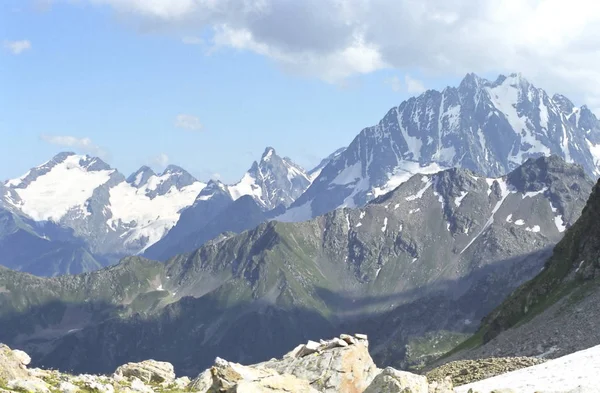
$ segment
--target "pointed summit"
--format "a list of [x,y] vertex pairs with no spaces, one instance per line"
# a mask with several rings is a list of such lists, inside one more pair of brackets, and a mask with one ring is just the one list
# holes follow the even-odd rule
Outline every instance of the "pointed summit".
[[147,183],[148,179],[153,176],[156,176],[155,172],[149,167],[144,165],[139,169],[128,177],[126,181],[136,187],[139,187]]
[[271,158],[272,157],[277,155],[275,149],[271,147],[267,147],[261,157],[261,162],[269,161]]
[[280,157],[272,147],[267,147],[264,151],[259,162],[254,161],[250,169],[238,183],[228,187],[234,201],[245,195],[250,195],[265,210],[271,210],[282,204],[288,207],[310,184],[310,179],[304,170],[290,159]]

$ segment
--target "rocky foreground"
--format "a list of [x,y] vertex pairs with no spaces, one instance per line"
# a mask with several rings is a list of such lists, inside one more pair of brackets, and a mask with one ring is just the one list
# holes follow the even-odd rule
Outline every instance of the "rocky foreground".
[[122,365],[110,376],[88,375],[70,375],[53,370],[27,369],[31,359],[25,352],[0,345],[0,392],[65,393],[172,393],[185,392],[208,393],[226,392],[251,393],[255,392],[284,393],[332,393],[336,392],[355,393],[411,392],[416,393],[450,393],[454,391],[450,377],[437,381],[429,381],[427,377],[389,368],[382,370],[375,365],[368,351],[368,343],[366,335],[344,335],[330,340],[312,341],[298,346],[281,359],[274,359],[250,366],[246,366],[217,358],[212,367],[204,371],[194,379],[183,377],[177,378],[173,366],[169,363],[152,360]]
[[[599,392],[600,383],[600,346],[548,362],[531,358],[487,359],[477,363],[473,361],[453,362],[430,372],[425,376],[397,370],[390,367],[380,370],[369,355],[367,336],[362,334],[348,335],[344,334],[339,337],[299,345],[281,358],[247,366],[217,358],[212,367],[199,374],[196,378],[182,377],[177,378],[172,364],[153,360],[126,364],[117,368],[112,375],[72,375],[53,370],[29,369],[30,358],[25,352],[0,344],[0,393],[12,392],[31,393],[292,393],[469,393]],[[462,386],[454,388],[453,381]]]

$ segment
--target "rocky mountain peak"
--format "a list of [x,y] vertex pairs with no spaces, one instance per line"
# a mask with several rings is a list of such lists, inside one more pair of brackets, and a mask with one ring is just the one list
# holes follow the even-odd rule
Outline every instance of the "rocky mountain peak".
[[139,187],[146,184],[151,177],[156,176],[156,174],[150,167],[144,165],[144,166],[140,167],[137,171],[133,173],[128,177],[126,181],[131,184],[135,187]]
[[249,170],[244,176],[241,181],[236,184],[229,187],[229,191],[234,199],[237,199],[243,195],[252,195],[255,200],[266,210],[271,210],[280,205],[289,206],[296,198],[302,194],[310,184],[310,179],[302,167],[296,164],[291,159],[280,157],[272,147],[267,147],[261,157],[260,162],[254,162]]

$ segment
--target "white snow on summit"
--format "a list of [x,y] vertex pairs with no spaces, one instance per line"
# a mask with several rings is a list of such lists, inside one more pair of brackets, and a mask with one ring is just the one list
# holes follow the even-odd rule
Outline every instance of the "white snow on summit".
[[[88,214],[85,208],[85,203],[92,195],[95,189],[108,181],[114,170],[91,171],[81,166],[80,162],[86,156],[71,155],[62,162],[56,165],[47,173],[39,177],[25,188],[13,188],[21,200],[14,205],[33,219],[38,221],[47,220],[58,221],[70,211],[77,210],[83,215]],[[7,182],[7,186],[18,186],[27,175]]]

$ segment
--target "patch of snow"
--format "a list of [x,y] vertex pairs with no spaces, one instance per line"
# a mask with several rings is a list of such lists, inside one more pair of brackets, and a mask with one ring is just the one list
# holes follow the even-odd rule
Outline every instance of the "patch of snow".
[[331,184],[340,185],[346,185],[355,183],[362,178],[362,165],[360,161],[358,161],[352,165],[347,167],[338,174],[331,182]]
[[416,262],[418,259],[419,258],[413,258],[411,262],[412,263]]
[[536,191],[531,192],[527,192],[522,195],[522,199],[526,199],[524,198],[529,197],[531,198],[544,193],[548,190],[548,187],[544,187],[543,189]]
[[359,218],[362,219],[365,217],[366,213],[365,211],[361,211]]
[[482,393],[488,393],[495,390],[510,390],[522,393],[531,393],[539,391],[565,392],[576,391],[597,392],[600,385],[600,345],[583,350],[537,365],[510,372],[469,384],[454,388],[455,393],[467,393],[470,389]]
[[512,213],[510,214],[506,217],[506,222],[507,222],[511,223],[512,221]]
[[378,267],[375,272],[375,277],[379,277],[378,276],[381,270],[381,267]]
[[419,173],[422,174],[431,174],[439,172],[447,168],[439,166],[437,163],[432,163],[426,166],[421,167],[419,163],[410,161],[403,161],[394,169],[393,174],[389,175],[388,180],[385,184],[380,187],[373,188],[373,193],[375,197],[385,194],[395,189],[399,186],[404,183],[414,175]]
[[495,108],[501,112],[515,133],[521,137],[522,144],[528,144],[532,146],[526,151],[520,151],[510,158],[516,163],[521,164],[524,160],[523,155],[526,153],[541,153],[545,155],[550,155],[550,149],[544,145],[533,135],[527,124],[526,119],[519,116],[516,107],[519,101],[519,91],[520,77],[518,75],[508,77],[498,86],[491,88],[487,88],[490,98]]
[[456,197],[454,201],[456,206],[459,207],[461,205],[462,201],[466,196],[469,193],[465,191],[461,191],[461,195],[457,197]]
[[535,225],[532,227],[526,227],[525,230],[531,232],[536,232],[534,233],[540,232],[541,229],[539,225]]
[[357,228],[362,226],[362,222],[359,222],[355,227]]
[[388,220],[388,219],[386,216],[384,219],[384,223],[382,228],[381,229],[382,232],[385,232],[387,228]]
[[560,233],[564,232],[566,230],[566,226],[563,219],[562,215],[558,215],[554,217],[554,222],[557,229]]
[[156,179],[163,176],[154,176],[149,179],[147,187],[137,188],[126,182],[122,182],[109,190],[109,205],[112,215],[107,221],[107,225],[111,228],[117,228],[121,223],[134,226],[122,236],[127,244],[147,237],[147,242],[141,252],[162,238],[179,220],[181,210],[193,204],[197,196],[206,184],[199,182],[193,183],[178,190],[176,186],[172,186],[167,193],[151,198],[145,194],[156,186]]
[[155,289],[158,291],[165,291],[163,288],[162,284],[161,284]]
[[418,209],[413,209],[409,210],[409,214],[414,214],[412,213],[420,212],[420,208],[416,208]]
[[259,201],[263,201],[262,188],[257,185],[256,180],[251,174],[245,173],[242,179],[237,183],[233,185],[228,187],[229,192],[232,198],[236,200],[243,196],[248,195],[252,196],[259,200]]
[[[94,190],[108,181],[114,170],[90,171],[80,165],[80,161],[85,156],[71,155],[62,162],[57,164],[46,173],[32,182],[25,188],[19,188],[13,189],[21,199],[16,205],[21,211],[36,221],[50,220],[58,222],[72,209],[77,209],[83,214],[88,215],[85,205],[86,201],[91,198]],[[10,181],[6,184],[20,184],[17,180]]]
[[408,147],[408,153],[412,153],[412,160],[417,161],[420,159],[422,143],[422,141],[417,137],[410,136],[405,128],[402,123],[402,119],[398,116],[398,122],[399,128],[404,139]]
[[426,191],[433,183],[429,178],[425,186],[414,195],[409,196],[404,199],[407,201],[413,201],[417,199],[421,199],[424,194]]
[[518,226],[521,226],[525,224],[524,220],[520,219],[517,220],[513,223]]
[[399,226],[399,230],[400,232],[403,230],[403,226],[402,222]]
[[6,181],[5,185],[9,187],[16,187],[20,185],[23,181],[31,172],[31,170],[18,178]]
[[399,202],[398,204],[395,204],[394,209],[395,210],[399,208],[400,206]]
[[505,179],[500,178],[496,179],[501,191],[501,197],[492,210],[491,214],[489,218],[480,231],[463,249],[460,253],[461,254],[472,245],[477,238],[494,222],[494,218],[495,214],[499,209],[506,198],[510,193],[508,184]]

